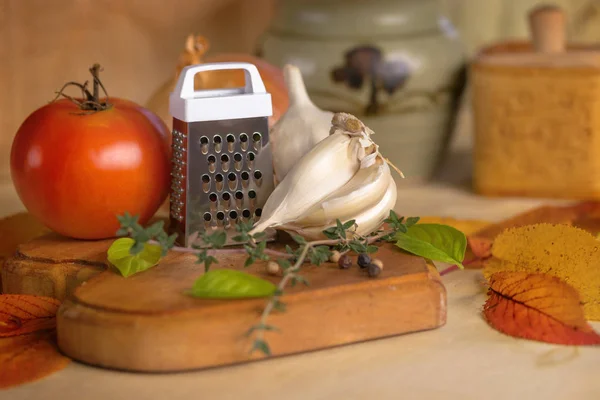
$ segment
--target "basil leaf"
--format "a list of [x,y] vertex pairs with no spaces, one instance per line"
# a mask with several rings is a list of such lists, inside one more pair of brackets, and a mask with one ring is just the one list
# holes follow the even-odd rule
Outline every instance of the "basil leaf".
[[444,262],[454,264],[461,268],[465,268],[462,264],[465,254],[467,243],[466,236],[460,231],[450,226],[438,224],[416,224],[407,229],[406,233],[398,232],[395,237],[396,246],[412,254],[436,261]]
[[196,280],[192,288],[187,294],[195,297],[217,299],[236,299],[245,298],[266,297],[271,295],[276,291],[276,286],[272,283],[268,281],[240,271],[228,269],[218,269],[209,271]]
[[146,270],[154,266],[160,261],[162,254],[162,250],[160,246],[156,245],[138,243],[140,251],[134,255],[130,254],[135,241],[131,238],[121,238],[114,241],[109,248],[107,252],[107,258],[110,264],[116,267],[123,277],[127,277]]

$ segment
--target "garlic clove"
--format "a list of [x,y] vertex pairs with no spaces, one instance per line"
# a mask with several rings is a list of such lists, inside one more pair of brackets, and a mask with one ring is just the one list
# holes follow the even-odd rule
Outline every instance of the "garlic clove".
[[329,136],[320,142],[295,164],[283,180],[275,188],[264,204],[261,218],[250,233],[260,232],[270,227],[274,227],[294,221],[305,214],[310,208],[346,184],[360,168],[360,161],[357,156],[360,145],[359,139],[340,132]]
[[307,212],[306,216],[302,217],[292,224],[299,227],[323,226],[324,225],[335,224],[336,219],[344,222],[352,219],[363,210],[376,206],[388,188],[389,180],[393,179],[388,165],[380,157],[378,162],[367,168],[360,169],[349,182],[340,189],[330,195]]
[[298,67],[291,65],[285,65],[283,69],[285,81],[288,89],[290,100],[289,107],[286,112],[273,127],[270,136],[273,158],[273,166],[276,185],[283,180],[296,163],[318,143],[329,136],[333,113],[319,109],[309,98],[301,73]]
[[[383,224],[385,219],[389,216],[390,210],[394,209],[397,198],[397,188],[394,179],[390,179],[385,192],[374,207],[367,207],[353,218],[356,224],[356,230],[348,233],[348,239],[354,234],[365,237],[380,228]],[[303,237],[307,240],[317,240],[326,239],[323,231],[334,226],[336,223],[315,227],[294,227],[290,225],[285,225],[285,230],[291,233],[297,234]]]

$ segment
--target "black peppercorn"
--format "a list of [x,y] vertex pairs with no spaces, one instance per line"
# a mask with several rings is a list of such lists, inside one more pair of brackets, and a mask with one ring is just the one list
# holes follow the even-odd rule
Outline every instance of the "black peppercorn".
[[342,269],[349,269],[352,265],[352,260],[348,255],[344,255],[340,257],[338,261],[338,266]]
[[370,264],[367,268],[367,270],[369,277],[376,277],[381,273],[381,269],[378,265],[374,264]]
[[368,254],[364,253],[361,253],[358,257],[357,263],[361,269],[367,268],[371,262],[371,258]]

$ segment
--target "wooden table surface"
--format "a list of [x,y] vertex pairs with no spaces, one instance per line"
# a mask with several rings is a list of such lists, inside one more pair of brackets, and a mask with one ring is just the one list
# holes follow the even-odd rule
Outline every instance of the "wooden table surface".
[[[486,297],[478,271],[458,271],[442,277],[448,291],[448,323],[440,329],[296,356],[275,359],[233,367],[179,374],[131,374],[95,368],[73,362],[66,369],[43,380],[6,391],[0,391],[0,399],[20,400],[83,399],[89,400],[152,399],[236,399],[330,400],[335,399],[456,399],[460,400],[553,399],[600,400],[600,348],[575,348],[514,339],[489,328],[479,314]],[[470,138],[458,136],[446,173],[436,182],[418,187],[400,189],[396,209],[406,215],[434,215],[493,220],[497,220],[545,202],[541,200],[507,199],[483,199],[469,192],[470,157],[468,151]],[[0,188],[0,214],[5,215],[23,209],[9,184]],[[593,323],[594,328],[600,330],[600,323]]]

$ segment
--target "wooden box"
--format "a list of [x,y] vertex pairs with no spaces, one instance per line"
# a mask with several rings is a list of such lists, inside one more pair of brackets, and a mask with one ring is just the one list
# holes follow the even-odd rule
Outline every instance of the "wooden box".
[[474,124],[474,170],[473,183],[475,191],[483,195],[589,199],[600,199],[600,52],[597,48],[574,45],[565,46],[565,17],[560,9],[546,6],[533,10],[530,15],[532,43],[508,42],[488,48],[481,52],[471,66]]

